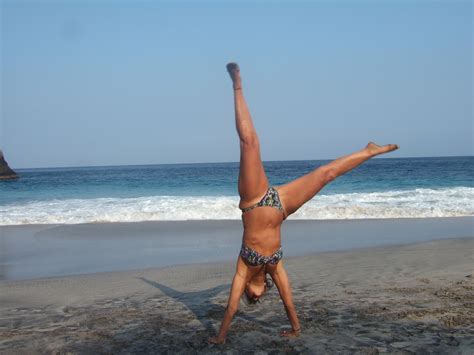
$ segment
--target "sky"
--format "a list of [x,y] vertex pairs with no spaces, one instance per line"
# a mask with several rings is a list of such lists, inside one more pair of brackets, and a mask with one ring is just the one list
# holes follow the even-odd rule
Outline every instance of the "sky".
[[260,140],[262,160],[332,159],[362,148],[369,141],[400,144],[400,148],[389,157],[411,157],[473,155],[473,5],[471,1],[387,1],[120,1],[96,0],[46,1],[0,0],[1,20],[1,94],[0,148],[12,168],[215,162],[239,161],[239,146],[234,123],[232,89],[225,68],[226,62],[235,61],[240,64],[245,93]]

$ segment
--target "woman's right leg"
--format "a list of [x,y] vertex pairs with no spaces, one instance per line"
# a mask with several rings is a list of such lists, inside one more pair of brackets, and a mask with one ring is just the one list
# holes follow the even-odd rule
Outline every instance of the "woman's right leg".
[[287,215],[294,213],[305,203],[317,194],[324,186],[338,177],[346,173],[360,165],[366,161],[378,155],[390,152],[398,148],[396,144],[391,144],[383,146],[379,146],[371,142],[363,149],[357,152],[344,156],[318,168],[309,173],[278,188],[279,195]]
[[260,151],[259,140],[252,121],[242,90],[242,84],[239,67],[236,63],[228,63],[227,69],[233,82],[234,96],[235,118],[236,126],[240,141],[240,171],[239,175],[238,188],[241,201],[241,207],[245,207],[258,201],[266,192],[268,188],[268,181],[263,166],[260,155]]

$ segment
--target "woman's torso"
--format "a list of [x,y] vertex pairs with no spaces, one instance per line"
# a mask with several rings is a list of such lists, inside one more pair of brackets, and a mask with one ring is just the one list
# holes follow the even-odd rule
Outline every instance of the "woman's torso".
[[243,244],[266,256],[272,255],[281,245],[281,225],[283,221],[283,213],[279,210],[273,207],[262,206],[253,209],[249,212],[243,213],[242,217],[244,230],[243,235]]

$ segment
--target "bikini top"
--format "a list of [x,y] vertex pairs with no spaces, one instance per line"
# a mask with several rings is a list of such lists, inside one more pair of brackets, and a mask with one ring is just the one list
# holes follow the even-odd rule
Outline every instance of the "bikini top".
[[273,207],[278,209],[284,214],[286,213],[285,212],[281,203],[278,192],[274,187],[269,187],[266,193],[262,199],[257,203],[251,206],[244,208],[241,209],[243,214],[244,213],[249,212],[255,208],[260,207]]

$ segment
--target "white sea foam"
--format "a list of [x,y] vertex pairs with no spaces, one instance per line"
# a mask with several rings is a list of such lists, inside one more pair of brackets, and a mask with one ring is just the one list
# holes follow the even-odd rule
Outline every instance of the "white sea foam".
[[[213,196],[192,197],[180,196],[153,196],[134,198],[108,198],[37,201],[19,204],[11,204],[0,206],[0,225],[41,224],[70,224],[100,222],[124,222],[182,220],[230,219],[240,219],[241,214],[237,207],[239,197]],[[466,187],[437,189],[424,189],[362,193],[318,195],[289,218],[293,219],[341,219],[388,218],[474,216],[474,188]]]

